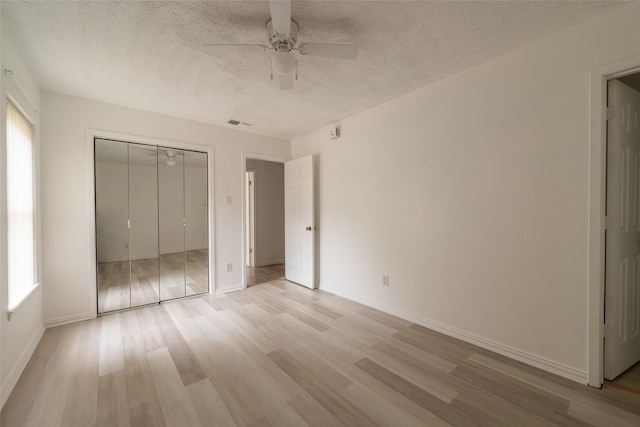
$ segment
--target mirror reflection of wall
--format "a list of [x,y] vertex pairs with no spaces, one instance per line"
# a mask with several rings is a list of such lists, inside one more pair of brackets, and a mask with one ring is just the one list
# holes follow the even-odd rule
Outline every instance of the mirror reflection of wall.
[[207,154],[187,151],[185,155],[185,216],[191,220],[187,223],[185,239],[186,243],[186,295],[192,295],[208,291],[208,261],[209,257],[208,244],[208,181]]
[[102,313],[207,292],[209,288],[208,277],[208,175],[207,154],[164,147],[95,139],[95,172],[98,281],[98,312]]
[[158,242],[157,151],[156,147],[138,144],[129,144],[129,207],[130,229],[130,262],[131,270],[130,281],[131,307],[158,302]]
[[128,209],[128,145],[124,143],[95,140],[95,189],[96,211],[97,276],[98,288],[98,313],[126,308],[131,306],[130,293],[129,237],[128,220],[129,216]]

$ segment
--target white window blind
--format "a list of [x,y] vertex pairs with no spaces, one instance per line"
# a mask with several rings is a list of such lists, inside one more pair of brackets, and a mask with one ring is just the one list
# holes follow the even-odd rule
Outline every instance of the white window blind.
[[7,224],[8,228],[7,239],[8,272],[9,292],[9,307],[15,307],[28,296],[35,286],[34,209],[33,130],[31,124],[11,102],[7,101],[6,119],[7,177]]

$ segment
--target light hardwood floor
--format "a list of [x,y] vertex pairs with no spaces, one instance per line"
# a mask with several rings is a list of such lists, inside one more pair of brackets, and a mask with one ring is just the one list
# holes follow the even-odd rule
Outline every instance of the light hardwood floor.
[[582,386],[339,297],[280,281],[222,295],[200,297],[115,314],[47,330],[1,415],[2,427],[25,426],[277,426],[549,426],[640,426],[640,400],[638,396],[605,386],[602,391]]
[[267,266],[255,267],[245,266],[246,280],[246,287],[262,283],[283,279],[285,278],[285,264],[276,264]]
[[640,399],[640,361],[623,373],[612,382],[606,382],[612,387],[616,387],[638,395],[638,399]]

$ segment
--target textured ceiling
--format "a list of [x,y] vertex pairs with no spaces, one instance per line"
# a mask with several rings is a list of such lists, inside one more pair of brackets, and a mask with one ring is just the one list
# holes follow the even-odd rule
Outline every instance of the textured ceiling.
[[360,45],[359,58],[354,61],[298,56],[298,77],[293,91],[280,91],[270,77],[270,53],[210,55],[201,52],[204,43],[267,43],[265,25],[269,18],[268,2],[231,1],[227,2],[2,2],[1,8],[4,29],[9,31],[28,64],[32,66],[43,89],[216,124],[224,124],[231,118],[251,124],[251,131],[291,138],[339,120],[609,11],[624,4],[616,2],[494,1],[446,2],[418,1],[294,1],[291,16],[300,26],[298,42],[351,43]]

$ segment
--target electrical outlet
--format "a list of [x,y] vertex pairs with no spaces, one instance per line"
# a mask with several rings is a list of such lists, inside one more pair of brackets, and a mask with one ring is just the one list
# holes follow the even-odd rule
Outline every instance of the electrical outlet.
[[385,287],[388,287],[389,285],[389,276],[387,275],[383,275],[383,281],[382,285]]
[[227,263],[226,266],[226,272],[232,272],[232,263]]

